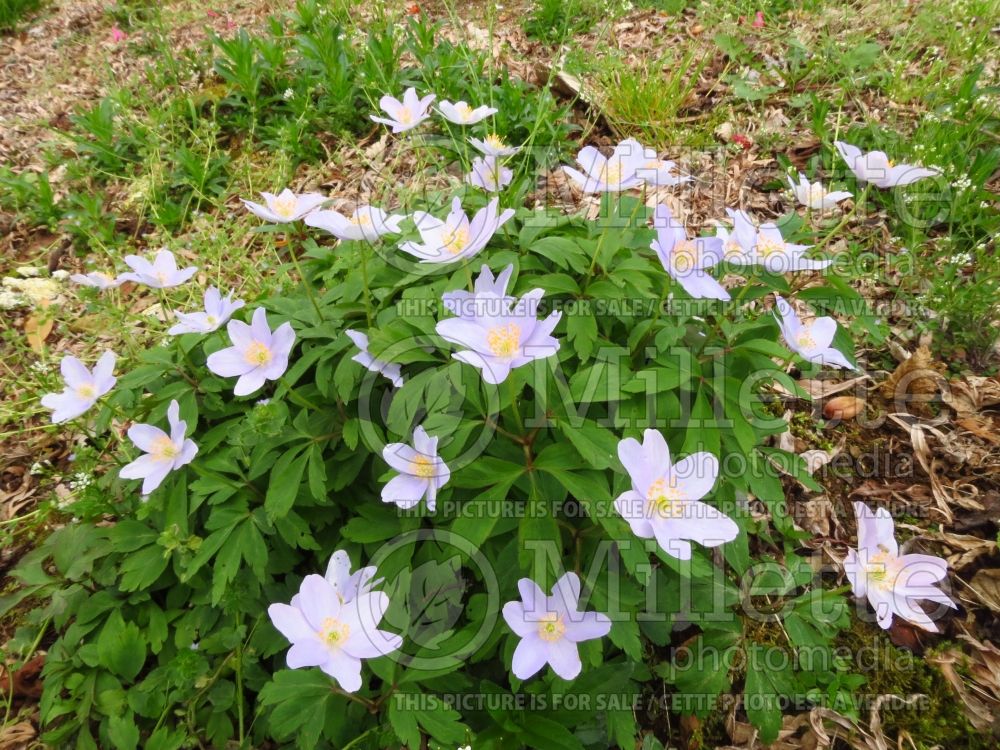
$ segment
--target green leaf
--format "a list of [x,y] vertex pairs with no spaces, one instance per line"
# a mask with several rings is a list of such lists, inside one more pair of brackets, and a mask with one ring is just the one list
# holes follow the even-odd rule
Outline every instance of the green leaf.
[[521,740],[530,747],[539,750],[583,750],[584,746],[577,737],[561,724],[533,713],[521,729],[520,736]]
[[275,463],[271,472],[264,506],[269,518],[273,520],[285,516],[293,506],[298,493],[309,456],[308,452],[300,445],[285,452]]
[[115,610],[108,618],[97,640],[97,655],[102,666],[130,683],[141,671],[146,659],[146,642],[139,628],[133,622],[125,623],[119,610]]
[[116,750],[134,750],[138,745],[140,734],[139,729],[131,712],[127,712],[125,715],[111,716],[108,722],[108,736]]
[[777,739],[782,724],[781,698],[794,692],[789,665],[789,653],[778,648],[751,643],[746,646],[747,670],[744,691],[744,706],[751,723],[760,730],[761,741],[768,745]]
[[260,704],[271,709],[268,718],[268,724],[277,739],[285,740],[295,737],[299,748],[314,748],[318,746],[328,713],[334,711],[343,711],[343,707],[338,707],[330,679],[319,670],[282,670],[275,673],[270,682],[264,685],[259,695]]
[[574,345],[581,362],[586,362],[590,357],[597,342],[598,329],[596,319],[589,313],[578,312],[567,316],[567,340]]
[[579,427],[574,427],[570,425],[568,420],[560,420],[558,426],[561,432],[567,437],[583,458],[591,467],[601,470],[608,469],[616,463],[615,459],[619,440],[613,433],[593,422],[585,422]]

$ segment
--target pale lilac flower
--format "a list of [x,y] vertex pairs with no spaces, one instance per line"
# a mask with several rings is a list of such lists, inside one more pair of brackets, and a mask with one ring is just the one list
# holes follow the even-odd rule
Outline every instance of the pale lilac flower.
[[[351,602],[359,596],[370,593],[373,587],[381,583],[385,579],[372,580],[376,574],[377,569],[374,565],[362,568],[351,574],[351,563],[348,553],[343,550],[336,550],[330,558],[324,578],[333,589],[342,604]],[[297,608],[301,597],[297,593],[291,600],[290,605]]]
[[957,608],[956,603],[936,586],[947,574],[948,564],[943,558],[924,554],[900,554],[894,535],[894,523],[890,514],[882,507],[874,513],[862,502],[854,502],[858,531],[858,549],[849,549],[844,562],[844,569],[855,596],[866,597],[874,609],[879,626],[886,630],[890,627],[894,615],[928,631],[939,632],[936,623],[916,602],[922,599]]
[[113,277],[105,273],[96,271],[85,274],[74,274],[70,276],[70,280],[80,285],[95,288],[101,291],[117,288],[124,282],[124,279]]
[[902,164],[896,165],[883,151],[875,151],[864,153],[856,146],[836,140],[834,144],[838,152],[859,182],[872,184],[882,189],[908,185],[923,178],[941,175],[940,170],[912,165]]
[[276,195],[266,192],[261,193],[264,200],[264,205],[242,198],[245,207],[258,217],[270,223],[290,223],[302,219],[318,207],[329,200],[325,195],[315,193],[296,194],[286,187],[280,194]]
[[339,591],[323,576],[311,574],[305,577],[291,605],[277,603],[269,606],[268,614],[275,627],[292,645],[286,657],[288,667],[294,669],[317,666],[325,673],[334,678],[342,689],[354,693],[362,687],[361,661],[386,655],[399,649],[402,644],[401,636],[379,630],[378,625],[390,603],[386,592],[366,591],[349,600],[342,600]]
[[450,263],[473,257],[482,250],[500,227],[514,215],[513,209],[506,209],[498,214],[498,198],[493,198],[487,206],[476,212],[471,222],[463,210],[460,198],[454,197],[450,212],[444,222],[422,211],[414,212],[414,220],[421,237],[423,244],[408,241],[401,244],[399,249],[421,259],[422,263]]
[[833,260],[811,260],[805,257],[805,253],[811,246],[800,245],[785,241],[775,223],[766,223],[756,227],[744,211],[726,210],[735,223],[732,234],[720,227],[717,231],[717,237],[723,240],[723,256],[726,261],[740,266],[759,265],[772,273],[781,273],[805,270],[821,270],[830,265]]
[[108,392],[115,384],[116,378],[113,374],[116,359],[116,355],[109,350],[101,355],[91,372],[79,359],[72,356],[66,356],[61,360],[60,368],[66,387],[61,393],[44,395],[40,401],[43,407],[53,410],[50,420],[54,423],[62,423],[78,417],[92,407],[100,397]]
[[469,142],[485,156],[502,157],[511,156],[519,152],[522,148],[514,146],[508,146],[505,142],[502,137],[496,134],[489,134],[482,140],[472,137],[469,138]]
[[304,220],[306,225],[324,230],[344,241],[365,240],[375,242],[385,234],[401,232],[400,222],[406,217],[396,214],[388,214],[383,209],[373,206],[361,205],[348,217],[334,210],[320,210],[307,215]]
[[217,287],[211,286],[204,292],[204,310],[191,313],[176,312],[176,318],[180,321],[168,330],[168,335],[177,335],[187,333],[209,333],[214,331],[229,320],[233,313],[245,306],[244,300],[232,300],[233,291],[223,297]]
[[475,157],[472,163],[470,172],[465,179],[467,183],[490,192],[498,192],[512,182],[513,174],[512,170],[502,165],[496,156]]
[[647,147],[644,151],[644,164],[639,168],[638,173],[647,185],[654,187],[673,187],[691,181],[692,177],[678,173],[676,162],[659,159],[656,150]]
[[241,396],[250,394],[261,388],[266,381],[281,378],[288,366],[288,358],[296,337],[291,325],[286,322],[272,332],[268,324],[264,308],[258,308],[253,312],[251,325],[235,320],[229,321],[227,330],[233,345],[210,355],[207,360],[208,370],[221,377],[238,377],[234,390],[234,395]]
[[810,321],[803,323],[794,310],[782,297],[775,295],[777,311],[775,315],[780,329],[789,348],[806,360],[818,364],[850,369],[856,369],[839,350],[831,346],[837,327],[836,321],[831,317],[817,317]]
[[385,446],[382,453],[384,459],[391,467],[400,473],[386,484],[381,493],[382,502],[396,504],[399,508],[406,509],[414,507],[426,495],[428,511],[435,512],[437,491],[450,480],[450,470],[443,460],[437,454],[438,437],[429,437],[423,427],[419,426],[414,430],[412,447],[404,443],[390,443]]
[[502,611],[504,619],[513,632],[521,638],[513,654],[512,671],[519,680],[527,680],[548,664],[558,676],[569,681],[580,674],[582,668],[577,643],[604,637],[610,632],[611,619],[603,613],[579,610],[580,580],[575,572],[567,572],[554,584],[551,596],[546,596],[542,589],[529,578],[522,578],[517,582],[522,601],[512,601],[505,604]]
[[648,161],[645,150],[635,139],[626,139],[618,144],[610,157],[603,156],[598,149],[592,146],[587,146],[580,150],[576,159],[583,171],[563,165],[562,170],[582,192],[591,193],[624,191],[642,185],[644,180],[640,172]]
[[446,340],[463,348],[451,356],[456,359],[479,369],[485,382],[495,384],[503,382],[513,369],[535,360],[553,356],[559,351],[559,341],[550,335],[561,318],[561,312],[555,311],[542,321],[537,319],[537,309],[544,293],[543,289],[535,288],[519,299],[501,296],[489,291],[475,294],[473,304],[462,303],[459,316],[438,322],[435,331]]
[[475,279],[474,292],[459,290],[443,293],[442,298],[445,309],[455,315],[466,316],[475,315],[477,310],[484,311],[491,304],[496,304],[498,313],[504,304],[511,304],[515,299],[507,294],[507,288],[514,269],[513,264],[508,265],[495,279],[488,266],[484,264],[481,268],[480,275]]
[[198,452],[198,448],[192,440],[186,438],[187,423],[179,418],[179,403],[173,399],[167,409],[167,416],[170,429],[169,434],[157,427],[147,424],[135,424],[127,430],[129,438],[144,454],[121,469],[119,476],[125,479],[143,479],[141,491],[143,496],[149,495],[159,486],[169,473],[190,463]]
[[118,278],[118,282],[133,281],[154,288],[164,289],[174,287],[187,282],[197,271],[197,267],[188,267],[184,269],[178,269],[175,257],[168,249],[162,249],[157,252],[153,261],[134,255],[126,255],[124,261],[133,271],[121,274]]
[[826,210],[834,207],[842,200],[852,197],[852,193],[845,191],[836,191],[828,192],[821,182],[810,183],[805,175],[799,172],[797,184],[791,176],[787,176],[788,183],[798,202],[802,205],[815,210]]
[[460,125],[468,125],[475,124],[497,113],[497,109],[485,105],[473,108],[464,101],[454,103],[444,100],[439,103],[438,108],[441,114],[452,123]]
[[399,364],[388,362],[375,357],[368,352],[369,340],[366,334],[354,330],[348,329],[344,332],[361,351],[352,357],[353,361],[357,362],[370,371],[382,375],[391,381],[394,387],[401,387],[404,381]]
[[332,586],[342,602],[348,602],[354,600],[357,596],[369,593],[373,587],[381,583],[383,579],[372,581],[378,570],[375,566],[368,566],[360,569],[352,574],[350,557],[344,550],[336,550],[329,560],[325,576],[325,580]]
[[430,116],[428,109],[436,97],[433,93],[419,99],[414,88],[410,87],[404,93],[402,101],[388,95],[381,97],[379,104],[381,108],[389,117],[385,118],[374,115],[370,116],[373,121],[390,126],[395,134],[402,133],[418,126]]
[[692,554],[691,540],[709,548],[734,540],[740,530],[735,522],[722,512],[699,500],[709,493],[715,483],[719,469],[718,458],[706,452],[693,453],[673,465],[666,440],[658,430],[646,429],[642,444],[630,437],[619,442],[617,455],[631,478],[632,489],[621,494],[614,502],[615,509],[629,524],[633,533],[642,538],[654,538],[663,551],[681,560],[690,559]]
[[692,298],[731,300],[731,295],[706,271],[722,260],[722,240],[717,237],[699,237],[689,239],[683,225],[674,221],[669,209],[664,203],[656,207],[654,221],[657,237],[651,245],[668,274],[681,285]]

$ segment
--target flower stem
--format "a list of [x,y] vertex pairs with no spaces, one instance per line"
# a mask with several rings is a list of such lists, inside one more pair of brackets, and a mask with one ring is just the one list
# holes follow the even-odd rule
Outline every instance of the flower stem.
[[288,253],[305,289],[307,295],[321,322],[326,322],[311,285],[303,271],[291,242],[292,236],[288,235]]
[[361,262],[360,262],[364,292],[364,301],[368,326],[371,327],[373,316],[370,285],[367,266],[368,243],[364,240],[358,241],[360,250]]
[[510,400],[510,406],[519,434],[523,435],[524,431],[524,426],[517,401],[518,394],[515,392],[515,388],[512,376],[508,376],[506,383]]

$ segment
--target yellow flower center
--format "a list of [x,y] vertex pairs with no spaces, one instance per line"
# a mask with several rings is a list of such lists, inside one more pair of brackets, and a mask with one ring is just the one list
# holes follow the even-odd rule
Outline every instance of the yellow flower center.
[[457,227],[459,228],[449,229],[444,232],[442,236],[442,241],[445,249],[452,255],[456,255],[466,248],[469,241],[469,232],[467,228],[463,227]]
[[564,636],[566,629],[565,624],[557,614],[553,613],[545,613],[541,618],[538,628],[538,634],[541,639],[548,642],[554,642],[559,640]]
[[82,399],[87,399],[94,398],[96,394],[96,389],[91,383],[85,383],[76,387],[75,391],[78,397]]
[[507,147],[503,139],[499,136],[495,134],[491,134],[485,137],[485,143],[489,146],[497,150],[504,149]]
[[283,218],[291,218],[295,213],[297,203],[294,197],[279,197],[274,200],[272,207],[273,212]]
[[155,439],[150,453],[154,459],[159,461],[172,460],[179,455],[179,451],[171,439],[164,435]]
[[365,213],[360,214],[352,216],[349,220],[351,224],[363,226],[368,226],[372,224],[372,220],[369,214]]
[[494,356],[510,358],[516,355],[520,350],[521,328],[515,323],[493,326],[487,334],[487,343]]
[[161,284],[166,284],[168,280],[166,272],[161,271],[155,272],[155,276]]
[[257,366],[262,366],[268,364],[272,358],[272,354],[269,348],[264,344],[257,341],[253,341],[247,347],[244,353],[244,358],[247,363]]
[[410,473],[414,476],[420,477],[425,479],[429,479],[434,477],[436,473],[434,464],[430,458],[419,454],[410,464]]
[[600,172],[599,179],[603,184],[610,186],[616,186],[621,182],[622,174],[622,167],[619,159],[613,162],[610,160],[605,163]]
[[820,204],[824,199],[826,192],[820,183],[815,183],[810,186],[808,190],[808,204]]
[[206,322],[211,326],[217,325],[218,321],[217,317],[213,315],[209,314],[206,317]]
[[466,102],[459,102],[455,108],[460,119],[467,122],[472,116],[473,112],[471,107]]
[[785,242],[782,240],[775,240],[769,237],[759,236],[756,247],[758,254],[766,258],[774,254],[784,254],[785,250]]
[[681,273],[685,273],[694,269],[697,265],[699,254],[699,248],[696,242],[690,240],[686,240],[676,244],[673,249],[671,257],[675,270]]
[[743,248],[735,238],[729,238],[724,245],[724,256],[728,259],[738,257],[743,254]]
[[672,477],[669,483],[665,479],[660,479],[651,484],[647,492],[647,499],[652,512],[666,519],[680,517],[683,509],[680,501],[684,499]]
[[414,116],[412,112],[409,108],[404,106],[399,111],[397,117],[398,122],[405,124],[409,124],[413,122]]
[[808,323],[805,323],[796,337],[796,341],[800,349],[811,350],[816,348],[817,344],[811,333],[812,322]]
[[350,626],[333,617],[328,617],[323,622],[323,627],[319,634],[322,640],[331,648],[340,648],[350,635]]
[[895,567],[896,559],[885,548],[880,545],[881,551],[870,557],[866,566],[867,575],[869,582],[882,589],[886,590],[894,587],[899,572]]

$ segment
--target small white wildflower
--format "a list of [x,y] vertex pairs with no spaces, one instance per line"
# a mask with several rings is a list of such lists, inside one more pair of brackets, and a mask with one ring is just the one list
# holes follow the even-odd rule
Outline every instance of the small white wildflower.
[[291,88],[287,88],[283,93],[283,99],[286,101],[291,100],[294,96],[294,90]]
[[32,476],[37,476],[41,475],[44,471],[45,467],[43,463],[35,461],[31,466],[28,473]]

